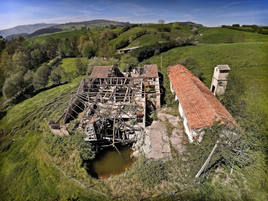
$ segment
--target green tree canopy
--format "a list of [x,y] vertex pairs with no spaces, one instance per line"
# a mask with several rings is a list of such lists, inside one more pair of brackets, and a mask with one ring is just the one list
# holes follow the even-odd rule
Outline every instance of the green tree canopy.
[[14,96],[14,95],[23,89],[24,85],[24,81],[23,72],[19,72],[6,79],[2,90],[4,95],[6,98],[10,98]]
[[38,89],[46,86],[48,82],[48,78],[50,74],[50,69],[48,65],[46,64],[44,64],[38,68],[33,77],[33,84],[35,89]]

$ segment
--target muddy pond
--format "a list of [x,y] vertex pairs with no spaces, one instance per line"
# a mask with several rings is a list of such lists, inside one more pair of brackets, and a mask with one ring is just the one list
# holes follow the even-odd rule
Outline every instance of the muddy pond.
[[92,177],[101,179],[106,178],[112,175],[116,175],[121,173],[125,171],[128,168],[135,162],[135,158],[131,156],[133,151],[132,152],[131,146],[121,146],[123,147],[118,147],[119,152],[114,148],[113,147],[102,150],[98,153],[97,154],[94,160],[85,162],[85,164],[84,164],[89,175],[93,176]]

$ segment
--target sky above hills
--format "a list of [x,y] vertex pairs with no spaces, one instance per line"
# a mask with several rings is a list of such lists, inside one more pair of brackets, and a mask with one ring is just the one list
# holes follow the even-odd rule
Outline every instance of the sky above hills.
[[42,1],[36,0],[0,0],[0,29],[10,28],[19,25],[39,23],[59,23],[83,21],[98,19],[103,19],[137,23],[148,23],[146,22],[156,23],[160,18],[166,22],[177,21],[191,21],[209,26],[216,26],[224,24],[232,24],[236,23],[243,24],[251,24],[268,25],[268,0],[262,0],[188,0],[118,0],[46,0]]

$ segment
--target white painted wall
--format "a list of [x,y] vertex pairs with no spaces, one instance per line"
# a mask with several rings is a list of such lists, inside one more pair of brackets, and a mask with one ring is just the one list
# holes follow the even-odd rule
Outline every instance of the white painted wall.
[[193,137],[192,133],[193,134],[191,129],[189,129],[187,119],[184,112],[182,107],[180,103],[179,104],[179,113],[183,120],[184,130],[185,128],[185,133],[187,134],[189,142],[192,143],[193,141]]
[[179,104],[178,110],[180,115],[183,120],[184,129],[190,143],[194,142],[193,141],[193,137],[195,136],[198,136],[198,133],[193,130],[192,129],[188,127],[188,122],[182,107],[181,103],[180,103],[178,98],[172,86],[171,81],[170,83],[170,88],[172,93],[175,94],[175,100],[178,100]]

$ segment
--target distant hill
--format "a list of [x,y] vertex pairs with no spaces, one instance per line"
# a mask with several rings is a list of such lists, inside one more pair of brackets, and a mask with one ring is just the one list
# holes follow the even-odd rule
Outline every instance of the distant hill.
[[25,38],[27,38],[29,34],[25,33],[18,33],[20,34],[15,34],[9,35],[5,37],[7,40],[12,40],[19,36],[21,36]]
[[122,22],[106,20],[102,19],[98,19],[89,21],[75,22],[70,22],[63,24],[59,24],[53,27],[58,28],[65,30],[75,29],[79,29],[83,27],[88,28],[97,27],[101,27],[118,26],[123,26],[131,24],[127,22]]
[[30,34],[38,30],[45,28],[51,27],[55,25],[56,24],[52,24],[40,23],[39,24],[23,25],[18,26],[8,29],[0,30],[0,35],[3,35],[1,36],[6,37],[12,35]]
[[88,21],[76,22],[71,22],[63,24],[58,25],[56,26],[68,25],[72,26],[81,25],[86,25],[84,26],[90,25],[103,24],[118,25],[126,25],[130,23],[128,22],[123,22],[113,21],[101,19],[97,19],[95,20]]
[[13,28],[8,29],[0,30],[0,35],[8,39],[12,39],[19,35],[21,35],[25,37],[31,37],[47,33],[51,33],[75,29],[80,29],[83,27],[87,28],[94,27],[98,27],[119,26],[123,26],[131,24],[127,22],[121,22],[106,20],[101,19],[97,19],[97,20],[86,21],[78,22],[70,22],[62,24],[48,24],[44,23],[40,24],[24,25],[17,26]]
[[27,37],[32,37],[37,36],[43,34],[49,33],[53,33],[62,31],[62,29],[54,27],[50,27],[48,28],[40,29],[32,33],[27,35]]

